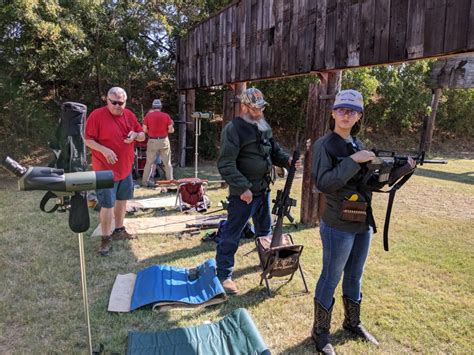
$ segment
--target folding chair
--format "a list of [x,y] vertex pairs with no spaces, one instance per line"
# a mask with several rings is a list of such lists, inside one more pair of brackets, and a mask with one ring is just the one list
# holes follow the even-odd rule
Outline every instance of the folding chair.
[[204,180],[197,178],[184,178],[176,180],[177,187],[178,185],[176,200],[177,205],[179,201],[179,207],[181,212],[184,211],[182,207],[184,203],[190,206],[190,208],[197,208],[198,204],[204,201],[205,191],[204,187],[207,186],[208,180]]
[[263,270],[261,277],[260,285],[265,281],[268,294],[271,297],[271,293],[268,280],[274,277],[279,277],[290,276],[287,282],[291,281],[296,271],[299,270],[304,284],[305,291],[309,292],[303,272],[300,263],[300,257],[303,249],[303,245],[295,245],[290,234],[283,234],[283,245],[276,247],[271,247],[272,236],[257,237],[255,241],[260,260],[260,264]]

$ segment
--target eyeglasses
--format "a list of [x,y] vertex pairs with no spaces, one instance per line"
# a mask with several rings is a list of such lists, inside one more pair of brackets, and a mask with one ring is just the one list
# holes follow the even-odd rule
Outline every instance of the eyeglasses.
[[115,106],[116,105],[122,106],[126,103],[125,102],[112,100],[111,99],[107,99],[109,100],[111,104]]
[[258,111],[262,112],[264,111],[266,106],[264,106],[260,108],[253,107],[249,105],[246,105],[249,109],[255,112],[259,112]]
[[359,112],[349,109],[339,108],[335,110],[336,115],[338,116],[342,116],[347,115],[351,117],[355,117]]

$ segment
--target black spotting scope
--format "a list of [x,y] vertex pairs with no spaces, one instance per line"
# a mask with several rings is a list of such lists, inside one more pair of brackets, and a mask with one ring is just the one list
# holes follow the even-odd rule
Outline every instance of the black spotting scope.
[[103,171],[89,171],[83,172],[65,173],[63,169],[59,169],[47,167],[25,167],[13,159],[7,156],[2,162],[3,166],[19,178],[18,182],[19,190],[29,191],[30,190],[39,190],[61,192],[71,192],[92,190],[99,189],[112,188],[114,184],[113,177],[113,172],[109,170]]

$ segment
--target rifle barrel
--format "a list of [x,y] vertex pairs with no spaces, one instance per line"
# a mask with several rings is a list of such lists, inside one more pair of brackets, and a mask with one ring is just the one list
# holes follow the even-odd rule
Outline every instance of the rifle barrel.
[[448,160],[423,160],[422,163],[425,164],[425,163],[430,164],[447,164],[448,162]]

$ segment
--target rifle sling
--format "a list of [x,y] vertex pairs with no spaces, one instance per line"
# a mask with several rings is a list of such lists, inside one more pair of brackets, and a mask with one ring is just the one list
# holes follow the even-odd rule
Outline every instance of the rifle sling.
[[403,186],[409,178],[413,175],[414,171],[406,175],[398,182],[388,191],[382,191],[378,190],[375,192],[384,192],[389,193],[389,197],[384,225],[383,240],[384,250],[389,251],[388,239],[388,235],[391,213],[393,204],[395,196],[397,190]]

